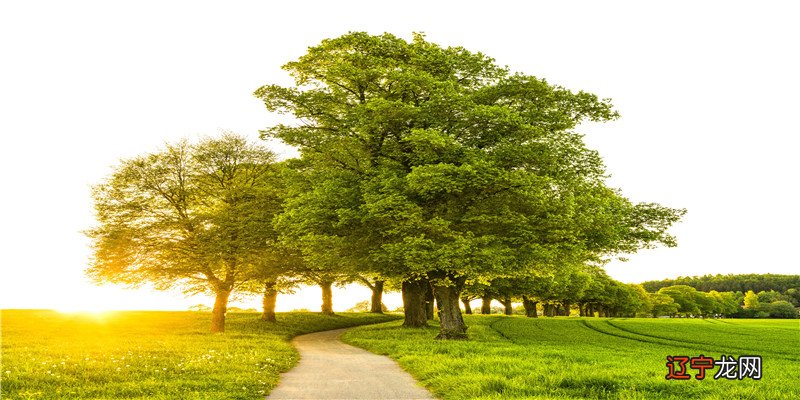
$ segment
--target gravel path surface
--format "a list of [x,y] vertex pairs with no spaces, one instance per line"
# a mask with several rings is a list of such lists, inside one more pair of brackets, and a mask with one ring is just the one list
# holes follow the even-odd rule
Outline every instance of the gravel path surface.
[[298,365],[288,372],[281,375],[279,385],[267,396],[268,400],[312,399],[436,399],[427,390],[423,388],[406,372],[399,367],[396,362],[387,357],[374,354],[341,342],[339,338],[346,329],[339,329],[298,336],[292,342],[302,356]]

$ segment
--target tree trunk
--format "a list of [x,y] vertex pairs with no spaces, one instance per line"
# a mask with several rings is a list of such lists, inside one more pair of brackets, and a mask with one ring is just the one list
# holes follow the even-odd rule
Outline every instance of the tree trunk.
[[522,296],[523,302],[523,306],[525,310],[526,316],[527,317],[537,318],[538,317],[537,310],[536,311],[537,302],[531,300],[526,296]]
[[384,285],[384,281],[377,280],[371,288],[372,293],[371,300],[371,313],[376,313],[383,314],[382,303],[382,297]]
[[491,304],[492,298],[489,296],[483,296],[482,299],[481,310],[481,314],[491,314]]
[[332,306],[332,286],[333,282],[323,282],[319,284],[322,290],[322,301],[321,312],[326,315],[335,315]]
[[470,299],[466,297],[462,297],[461,300],[464,306],[465,312],[465,314],[471,315],[473,313],[472,310],[470,302]]
[[543,314],[548,317],[554,317],[556,314],[556,309],[555,305],[548,303],[547,303],[543,305]]
[[272,322],[276,322],[276,318],[275,309],[278,292],[275,288],[276,282],[272,281],[265,284],[265,289],[263,297],[263,310],[261,318],[264,321]]
[[459,278],[450,280],[455,281],[446,286],[442,285],[439,280],[433,287],[433,292],[439,309],[440,325],[441,329],[437,339],[467,339],[466,331],[467,327],[463,320],[459,304],[460,292],[465,279]]
[[211,328],[211,333],[223,333],[225,330],[225,317],[227,310],[227,304],[231,291],[218,290],[216,293],[214,307],[212,311]]
[[427,319],[425,303],[425,286],[429,286],[427,281],[423,280],[417,280],[415,281],[404,281],[401,286],[404,311],[404,319],[403,326],[408,327],[422,327],[427,326]]
[[563,305],[563,316],[570,316],[571,312],[571,303],[569,302],[564,302]]
[[505,296],[502,302],[504,307],[504,311],[505,315],[512,315],[513,313],[513,309],[512,302],[510,296]]
[[435,320],[434,305],[435,298],[433,293],[433,289],[429,283],[429,282],[425,281],[424,289],[425,291],[425,308],[426,316],[427,320]]

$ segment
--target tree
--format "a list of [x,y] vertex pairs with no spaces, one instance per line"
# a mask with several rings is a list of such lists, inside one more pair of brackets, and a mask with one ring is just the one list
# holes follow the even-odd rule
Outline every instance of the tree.
[[768,291],[764,291],[758,292],[758,298],[760,302],[767,303],[772,303],[778,301],[790,301],[791,299],[790,297],[780,293],[773,290]]
[[[282,212],[275,217],[275,226],[279,233],[279,241],[282,247],[297,257],[295,273],[303,282],[317,285],[321,288],[322,296],[321,313],[333,316],[332,285],[352,282],[358,278],[358,270],[354,268],[353,261],[346,253],[346,244],[341,235],[342,226],[339,222],[339,210],[355,201],[353,193],[342,193],[338,188],[347,188],[351,183],[345,175],[332,171],[310,170],[304,160],[290,160],[286,165],[283,176],[286,188]],[[325,185],[314,185],[315,182],[325,182]]]
[[[357,303],[354,306],[347,310],[349,312],[373,312],[372,307],[371,300],[365,300]],[[388,311],[387,307],[381,303],[381,308],[382,312]]]
[[788,301],[794,305],[796,307],[800,307],[800,289],[796,288],[790,288],[785,291],[784,294],[789,300]]
[[473,279],[467,281],[463,290],[461,294],[461,301],[464,307],[465,314],[474,314],[471,306],[471,301],[481,298],[483,294],[483,290],[485,285]]
[[701,312],[699,306],[696,300],[697,296],[697,290],[692,287],[685,285],[675,285],[660,289],[658,293],[670,296],[679,307],[679,311],[686,316],[691,315],[697,315]]
[[651,304],[652,317],[665,316],[672,316],[678,313],[679,306],[672,297],[663,293],[649,293],[649,300]]
[[774,302],[767,304],[767,310],[766,310],[771,318],[797,318],[798,312],[795,308],[789,301],[779,300]]
[[86,232],[94,243],[94,257],[88,274],[97,281],[119,282],[135,286],[150,281],[160,290],[178,286],[191,293],[213,293],[215,297],[211,328],[212,332],[223,332],[228,299],[233,290],[252,275],[252,271],[270,249],[268,238],[276,237],[272,224],[277,197],[269,195],[275,179],[274,154],[263,147],[249,143],[242,137],[227,133],[216,139],[207,138],[194,145],[185,140],[167,145],[161,151],[122,161],[106,181],[94,187],[93,192],[98,226]]
[[[239,288],[240,291],[262,294],[262,321],[277,322],[275,309],[279,293],[291,293],[292,289],[302,281],[299,275],[303,270],[303,261],[297,252],[286,246],[278,240],[278,232],[274,230],[264,231],[264,246],[261,253],[252,257],[252,265],[245,275]],[[249,216],[260,221],[274,221],[277,215],[281,213],[286,191],[284,179],[287,162],[274,163],[274,170],[270,180],[270,185],[259,186],[254,193],[253,208]]]
[[[439,338],[466,338],[466,329],[459,306],[460,294],[468,279],[512,278],[566,263],[578,263],[610,254],[630,252],[659,243],[674,245],[674,240],[665,230],[684,213],[654,204],[633,204],[603,183],[605,173],[599,155],[585,147],[580,135],[571,130],[583,121],[606,121],[618,117],[607,101],[585,92],[576,93],[531,76],[512,74],[485,55],[457,47],[445,48],[426,41],[419,33],[409,42],[388,34],[376,36],[355,32],[324,41],[285,67],[295,79],[295,87],[263,86],[255,92],[269,110],[294,114],[299,125],[276,125],[264,131],[264,136],[282,140],[301,149],[304,173],[313,176],[305,192],[287,204],[288,228],[296,242],[325,241],[325,246],[308,246],[304,253],[308,258],[320,257],[319,251],[336,255],[341,268],[351,268],[402,281],[407,326],[425,325],[424,296],[428,287],[432,287],[441,323]],[[302,201],[315,193],[326,193],[329,201]]]
[[631,301],[627,311],[631,316],[635,316],[638,314],[644,314],[646,315],[652,312],[652,304],[650,301],[650,297],[644,288],[638,284],[628,284]]
[[744,297],[743,304],[743,308],[747,310],[757,310],[759,306],[759,299],[758,295],[751,290],[748,290]]
[[716,301],[716,297],[713,296],[708,293],[697,291],[695,294],[695,301],[698,306],[699,314],[704,317],[715,313],[720,307],[719,303]]
[[358,274],[355,279],[362,283],[370,289],[371,293],[370,307],[369,311],[372,313],[376,313],[380,314],[385,311],[385,307],[382,302],[383,293],[386,280],[378,276],[371,277],[364,274]]
[[739,311],[739,305],[735,295],[733,292],[718,292],[713,290],[708,293],[716,300],[717,307],[715,312],[724,316],[729,316],[734,314]]
[[642,283],[646,290],[653,292],[658,290],[664,287],[676,285],[686,285],[691,286],[700,291],[709,292],[713,290],[720,292],[734,292],[739,291],[744,292],[751,290],[756,292],[774,290],[780,292],[784,292],[793,288],[800,290],[800,275],[756,274],[732,274],[724,275],[719,274],[715,275],[708,275],[689,277],[679,277],[675,279],[667,279],[660,281],[648,281]]

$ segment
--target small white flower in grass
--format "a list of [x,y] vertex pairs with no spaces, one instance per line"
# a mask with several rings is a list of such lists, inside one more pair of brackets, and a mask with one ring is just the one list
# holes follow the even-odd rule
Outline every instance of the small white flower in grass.
[[5,372],[6,374],[10,374],[12,372],[10,370],[6,370]]

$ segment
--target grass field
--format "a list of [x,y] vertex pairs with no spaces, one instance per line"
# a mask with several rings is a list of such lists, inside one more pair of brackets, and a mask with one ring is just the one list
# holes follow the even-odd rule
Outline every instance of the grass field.
[[256,313],[230,313],[227,320],[227,332],[223,335],[209,334],[209,314],[193,312],[117,312],[105,314],[64,314],[52,311],[3,310],[2,315],[2,365],[0,369],[3,399],[107,399],[111,398],[144,399],[259,399],[276,385],[279,373],[289,370],[297,361],[298,355],[287,341],[292,336],[310,332],[392,320],[398,316],[382,316],[373,314],[345,313],[330,317],[314,313],[278,313],[279,322],[274,324],[261,322]]
[[[491,316],[467,316],[471,340],[450,342],[432,340],[439,328],[433,326],[423,330],[401,328],[398,321],[356,328],[344,336],[347,342],[393,358],[442,399],[607,398],[800,399],[800,320],[599,319],[595,318],[538,318]],[[7,310],[2,312],[2,399],[121,398],[174,399],[260,399],[276,385],[279,373],[288,370],[297,362],[297,353],[287,342],[290,337],[303,333],[391,320],[399,317],[351,313],[328,317],[315,313],[281,313],[277,324],[262,323],[254,313],[230,313],[225,335],[208,334],[208,314],[190,312],[119,312],[104,314],[66,314],[50,311],[27,311]],[[717,368],[708,371],[706,380],[666,381],[666,355],[697,356],[701,354],[718,359],[720,355],[759,355],[763,357],[762,380],[712,380]]]
[[[435,327],[423,330],[403,329],[398,322],[355,328],[344,336],[346,342],[395,359],[425,386],[442,399],[539,399],[556,398],[663,399],[705,398],[712,399],[800,399],[800,320],[715,320],[681,319],[532,318],[495,316],[467,316],[470,341],[448,342],[431,340],[439,330]],[[707,371],[705,380],[667,380],[666,355],[698,356],[702,354],[717,359],[722,355],[759,355],[763,357],[762,379],[713,380],[718,367]],[[693,376],[697,371],[688,369]]]

